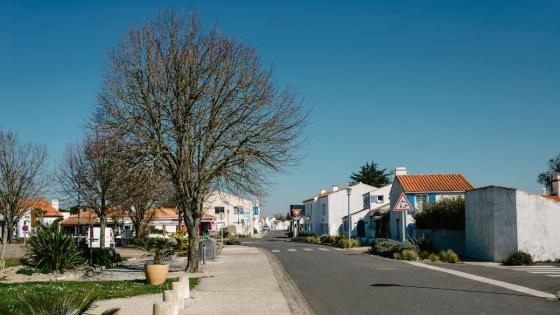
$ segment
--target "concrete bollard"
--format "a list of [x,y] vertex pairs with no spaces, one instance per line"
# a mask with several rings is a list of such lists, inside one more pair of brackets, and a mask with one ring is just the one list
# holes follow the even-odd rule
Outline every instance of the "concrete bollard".
[[184,299],[190,299],[190,284],[188,275],[181,275],[179,278],[179,282],[181,282],[184,286]]
[[165,302],[155,302],[153,306],[153,315],[170,315],[170,307],[169,303]]
[[165,290],[163,294],[163,298],[165,303],[166,301],[169,305],[169,310],[168,314],[171,315],[178,315],[178,311],[179,309],[178,304],[178,300],[175,292],[171,290]]
[[184,288],[184,284],[180,282],[175,282],[173,283],[172,284],[172,291],[175,292],[176,295],[178,308],[180,309],[184,308],[184,292],[185,292]]

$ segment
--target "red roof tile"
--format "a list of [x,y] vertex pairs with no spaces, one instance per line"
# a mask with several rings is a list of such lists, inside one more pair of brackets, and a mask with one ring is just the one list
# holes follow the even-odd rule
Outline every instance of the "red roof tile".
[[414,174],[412,175],[397,175],[396,177],[405,192],[461,192],[471,190],[475,187],[470,183],[460,174]]
[[31,209],[33,210],[37,209],[41,210],[43,216],[46,217],[62,217],[63,215],[56,209],[52,206],[50,202],[43,198],[40,198],[36,199],[28,200],[24,201],[26,209]]
[[540,195],[543,197],[556,202],[560,202],[560,196],[551,195],[547,194],[542,194],[544,195]]

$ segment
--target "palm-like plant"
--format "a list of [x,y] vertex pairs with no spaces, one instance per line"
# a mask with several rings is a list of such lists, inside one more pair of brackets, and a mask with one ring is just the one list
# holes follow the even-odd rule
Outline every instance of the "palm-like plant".
[[84,260],[81,252],[76,246],[72,237],[65,233],[62,226],[56,223],[48,225],[40,224],[35,230],[28,241],[27,248],[27,263],[36,268],[49,271],[61,271],[74,269],[83,264]]
[[154,257],[154,265],[161,265],[164,258],[170,256],[174,254],[176,250],[176,244],[169,240],[164,238],[150,238],[145,241],[144,246],[147,251],[151,253]]
[[93,290],[84,294],[78,294],[80,293],[69,295],[58,294],[46,295],[31,291],[23,292],[17,296],[15,305],[11,308],[4,306],[0,307],[0,314],[42,315],[78,315],[85,314],[91,307],[94,302],[98,299],[99,295],[97,291]]

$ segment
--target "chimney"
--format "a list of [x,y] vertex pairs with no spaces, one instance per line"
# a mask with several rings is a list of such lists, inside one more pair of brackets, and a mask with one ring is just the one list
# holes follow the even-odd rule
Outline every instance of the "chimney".
[[407,175],[407,171],[406,167],[396,167],[395,171],[395,175]]
[[339,190],[339,186],[337,185],[332,185],[332,192],[337,192]]
[[321,189],[320,192],[320,194],[322,194],[326,193],[326,190],[325,189]]
[[553,195],[560,196],[560,176],[552,176],[552,193]]
[[51,202],[51,206],[57,210],[58,212],[59,208],[59,199],[55,198],[56,199],[52,199]]

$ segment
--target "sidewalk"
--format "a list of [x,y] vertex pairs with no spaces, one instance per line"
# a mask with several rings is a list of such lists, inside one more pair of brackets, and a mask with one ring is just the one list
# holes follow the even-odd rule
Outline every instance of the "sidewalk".
[[[191,299],[186,300],[182,314],[281,314],[304,313],[298,311],[294,312],[294,301],[288,301],[284,295],[278,280],[278,274],[282,272],[274,269],[279,268],[275,262],[271,262],[265,252],[255,248],[240,246],[226,246],[216,261],[203,266],[203,274],[198,275],[202,278],[199,285],[191,291]],[[151,315],[154,302],[162,300],[162,294],[153,294],[123,299],[115,299],[98,302],[93,314],[99,314],[105,310],[114,307],[121,307],[125,314]],[[285,292],[284,279],[280,279]],[[289,293],[287,299],[291,299]]]

